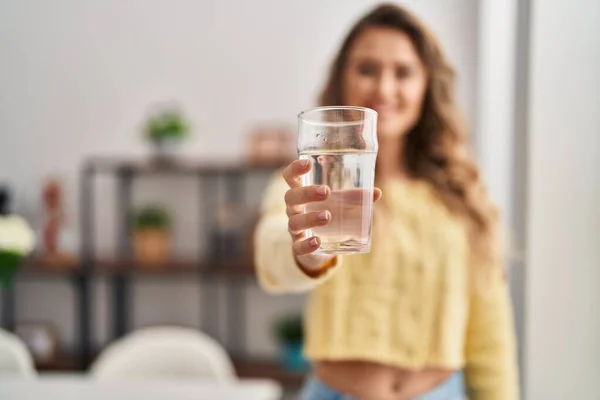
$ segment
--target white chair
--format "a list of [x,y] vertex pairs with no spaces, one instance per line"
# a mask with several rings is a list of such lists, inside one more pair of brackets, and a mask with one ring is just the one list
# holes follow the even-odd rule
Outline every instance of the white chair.
[[24,378],[35,378],[37,375],[34,364],[34,361],[26,346],[19,337],[7,331],[0,329],[0,376],[14,376]]
[[90,369],[90,374],[94,379],[108,380],[155,379],[161,380],[182,379],[207,380],[219,382],[236,380],[233,364],[225,351],[214,339],[196,330],[178,327],[153,327],[139,330],[130,334],[108,346],[99,356]]

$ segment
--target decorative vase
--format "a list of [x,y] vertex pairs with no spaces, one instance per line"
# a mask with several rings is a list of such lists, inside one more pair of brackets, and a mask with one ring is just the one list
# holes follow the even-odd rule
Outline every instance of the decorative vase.
[[303,372],[309,369],[309,363],[305,358],[303,354],[303,344],[300,342],[286,342],[282,344],[282,356],[283,360],[282,361],[285,369],[292,372]]
[[143,229],[133,233],[133,242],[134,258],[137,264],[141,266],[156,267],[164,267],[170,256],[170,248],[171,236],[169,231],[165,229]]

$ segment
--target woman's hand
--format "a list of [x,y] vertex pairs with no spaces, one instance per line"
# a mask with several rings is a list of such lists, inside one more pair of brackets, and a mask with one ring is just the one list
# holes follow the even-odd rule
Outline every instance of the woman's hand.
[[[293,241],[292,250],[298,263],[307,270],[316,270],[332,259],[334,255],[321,255],[313,254],[319,247],[321,243],[319,236],[307,237],[306,230],[324,226],[328,224],[331,219],[331,213],[327,210],[311,212],[305,212],[305,205],[310,203],[326,201],[331,194],[331,189],[327,186],[302,186],[301,177],[310,171],[311,165],[308,160],[295,160],[283,172],[283,176],[290,188],[285,195],[286,210],[288,218],[288,229]],[[381,190],[376,188],[374,192],[374,201],[378,201],[381,196]]]

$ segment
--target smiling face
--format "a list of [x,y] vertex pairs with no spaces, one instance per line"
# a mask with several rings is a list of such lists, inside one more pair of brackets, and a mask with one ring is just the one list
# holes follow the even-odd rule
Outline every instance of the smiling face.
[[349,50],[346,64],[342,72],[343,100],[345,105],[368,107],[378,112],[378,136],[383,140],[401,137],[418,123],[427,87],[427,72],[413,44],[408,36],[399,30],[388,28],[370,27],[358,36]]

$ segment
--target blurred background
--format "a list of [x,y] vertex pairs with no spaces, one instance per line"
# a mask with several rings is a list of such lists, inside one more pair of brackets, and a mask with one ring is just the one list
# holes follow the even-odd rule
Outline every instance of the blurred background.
[[[301,384],[304,365],[287,343],[297,342],[303,296],[269,297],[257,287],[252,271],[251,236],[262,192],[271,173],[295,156],[295,114],[314,105],[331,60],[349,26],[378,1],[359,0],[149,1],[4,0],[0,2],[0,177],[6,211],[23,216],[36,233],[36,249],[24,262],[12,287],[2,290],[2,325],[26,340],[41,372],[85,371],[100,351],[115,340],[141,327],[172,325],[201,329],[225,348],[239,377],[271,379],[291,393]],[[514,255],[509,262],[525,399],[600,399],[600,272],[600,24],[600,2],[593,0],[417,0],[399,2],[417,13],[437,33],[459,75],[458,98],[471,128],[474,151],[494,200],[500,205]]]

